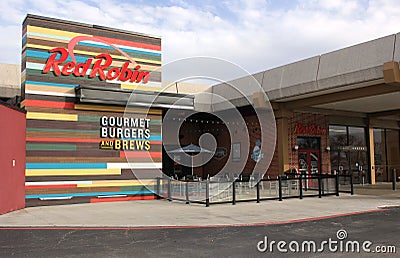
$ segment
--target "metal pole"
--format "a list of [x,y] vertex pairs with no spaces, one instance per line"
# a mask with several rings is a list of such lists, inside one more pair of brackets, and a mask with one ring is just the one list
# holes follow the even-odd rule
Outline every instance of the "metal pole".
[[279,201],[282,201],[282,179],[280,175],[279,174],[278,179],[279,197]]
[[321,198],[322,194],[321,178],[321,174],[316,174],[318,175],[317,179],[318,177],[318,197]]
[[210,202],[209,201],[209,179],[207,179],[206,184],[206,207],[209,207]]
[[392,190],[394,190],[395,192],[396,188],[396,169],[394,168],[392,168]]
[[307,191],[308,189],[309,178],[309,174],[306,174],[305,172],[304,176],[305,182],[305,189],[303,190]]
[[232,186],[233,189],[232,194],[232,205],[235,205],[236,203],[236,190],[235,192],[236,184],[236,180],[234,180]]
[[339,176],[336,172],[335,177],[335,186],[336,196],[339,196]]
[[167,194],[168,198],[167,196],[168,201],[172,201],[171,196],[171,178],[168,178],[168,196]]
[[159,177],[157,177],[156,193],[157,197],[156,195],[156,199],[161,199],[160,194],[161,196],[160,189],[160,184],[161,178]]
[[303,199],[303,194],[302,179],[302,174],[299,174],[299,198],[302,199]]
[[257,203],[260,203],[260,186],[259,185],[260,181],[258,181],[256,185],[257,195]]
[[189,192],[188,185],[188,181],[186,181],[185,188],[186,202],[186,204],[189,204]]
[[353,177],[351,173],[350,175],[350,182],[351,192],[350,190],[351,195],[354,195],[354,190],[353,181]]

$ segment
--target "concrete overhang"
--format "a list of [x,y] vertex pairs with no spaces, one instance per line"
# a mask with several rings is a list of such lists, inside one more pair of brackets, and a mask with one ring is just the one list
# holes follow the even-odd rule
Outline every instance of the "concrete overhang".
[[[291,111],[312,110],[316,112],[320,111],[327,114],[341,112],[346,114],[366,117],[370,113],[383,112],[389,110],[399,110],[400,84],[400,74],[398,62],[400,58],[400,34],[395,34],[318,56],[258,73],[247,77],[234,80],[230,82],[213,86],[212,93],[222,96],[237,107],[245,105],[254,104],[249,97],[252,92],[248,92],[244,95],[240,95],[238,91],[228,86],[233,83],[241,89],[248,88],[248,81],[256,81],[267,94],[274,110],[282,109]],[[211,110],[224,108],[222,103],[210,102]]]

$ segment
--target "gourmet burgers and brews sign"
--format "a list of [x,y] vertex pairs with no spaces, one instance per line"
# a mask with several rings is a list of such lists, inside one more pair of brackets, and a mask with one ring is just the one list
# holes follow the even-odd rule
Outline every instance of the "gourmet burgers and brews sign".
[[100,149],[128,150],[133,151],[137,150],[141,150],[150,151],[151,147],[150,142],[150,119],[146,118],[130,118],[126,117],[106,116],[101,116],[100,123],[101,127],[100,132],[102,138],[108,138],[108,140],[102,140],[100,144]]
[[[127,54],[115,46],[95,37],[85,36],[78,36],[71,39],[68,45],[68,49],[59,47],[49,50],[50,55],[41,73],[46,74],[52,72],[56,76],[65,76],[86,77],[90,79],[97,78],[102,81],[109,80],[115,80],[123,82],[138,83],[147,83],[150,75],[149,71],[142,71],[140,66]],[[100,137],[105,139],[100,141],[100,149],[122,150],[133,151],[150,151],[151,147],[150,140],[150,119],[146,118],[134,118],[111,116],[102,116],[100,120]],[[97,41],[110,46],[127,58],[130,62],[124,62],[121,67],[111,67],[113,60],[112,56],[106,53],[98,54],[93,58],[89,58],[84,62],[78,63],[74,55],[74,47],[78,42],[86,40],[93,41]],[[129,68],[130,64],[133,64],[134,68]]]

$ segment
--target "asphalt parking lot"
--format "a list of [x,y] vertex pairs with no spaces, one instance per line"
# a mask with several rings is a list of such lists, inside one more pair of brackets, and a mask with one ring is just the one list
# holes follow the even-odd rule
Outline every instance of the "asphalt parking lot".
[[[376,246],[384,246],[387,251],[390,246],[400,252],[400,207],[366,212],[361,214],[342,216],[333,218],[294,223],[259,226],[227,226],[205,227],[149,228],[142,229],[138,228],[79,228],[65,227],[31,228],[9,229],[3,226],[0,230],[0,257],[157,257],[260,257],[291,256],[304,257],[329,256],[340,257],[344,256],[377,257],[377,253],[367,253],[362,250],[358,253],[350,252],[331,252],[325,244],[323,252],[293,252],[289,250],[285,253],[278,252],[276,245],[264,252],[260,252],[257,247],[260,241],[264,241],[258,247],[263,248],[266,236],[269,244],[273,241],[284,241],[288,242],[297,241],[301,247],[302,241],[315,241],[317,245],[330,238],[337,241],[339,246],[338,230],[345,230],[346,236],[341,242],[356,241],[360,243],[371,241],[370,251],[374,251]],[[381,257],[397,257],[394,253],[386,254]]]

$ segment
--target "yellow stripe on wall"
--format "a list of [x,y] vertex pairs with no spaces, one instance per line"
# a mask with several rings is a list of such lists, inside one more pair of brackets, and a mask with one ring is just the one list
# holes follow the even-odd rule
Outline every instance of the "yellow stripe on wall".
[[[140,64],[141,68],[141,70],[154,71],[161,72],[161,66],[155,65]],[[113,60],[112,65],[112,66],[121,67],[126,62],[115,60]],[[128,67],[133,69],[136,65],[134,65],[130,63]],[[136,58],[133,59],[136,60]]]
[[25,89],[28,90],[37,91],[50,92],[67,93],[71,94],[75,94],[75,90],[74,88],[70,88],[53,86],[45,86],[29,84],[26,84]]
[[121,175],[121,169],[114,169],[26,169],[26,176],[68,176],[87,175]]
[[[69,41],[70,40],[65,40],[54,38],[47,37],[43,36],[39,36],[29,35],[29,38],[32,39],[43,40],[55,42],[60,43],[68,43]],[[25,46],[26,48],[26,43]]]
[[44,34],[57,36],[66,37],[72,38],[78,36],[92,36],[92,35],[80,33],[76,33],[72,32],[64,31],[53,29],[39,27],[28,25],[27,28],[27,32],[31,32]]
[[[126,111],[124,107],[110,106],[95,105],[85,104],[75,104],[75,109],[80,110],[90,110],[101,111],[118,112],[122,113]],[[163,111],[159,110],[151,109],[150,110],[137,108],[128,108],[127,107],[126,112],[131,113],[147,114],[156,115],[161,115]]]
[[150,91],[157,92],[161,92],[162,88],[158,87],[144,86],[128,84],[121,84],[121,88],[124,89],[137,90]]
[[78,121],[78,115],[74,114],[59,114],[51,113],[33,112],[27,112],[26,117],[28,119],[48,120],[52,120],[71,121]]

